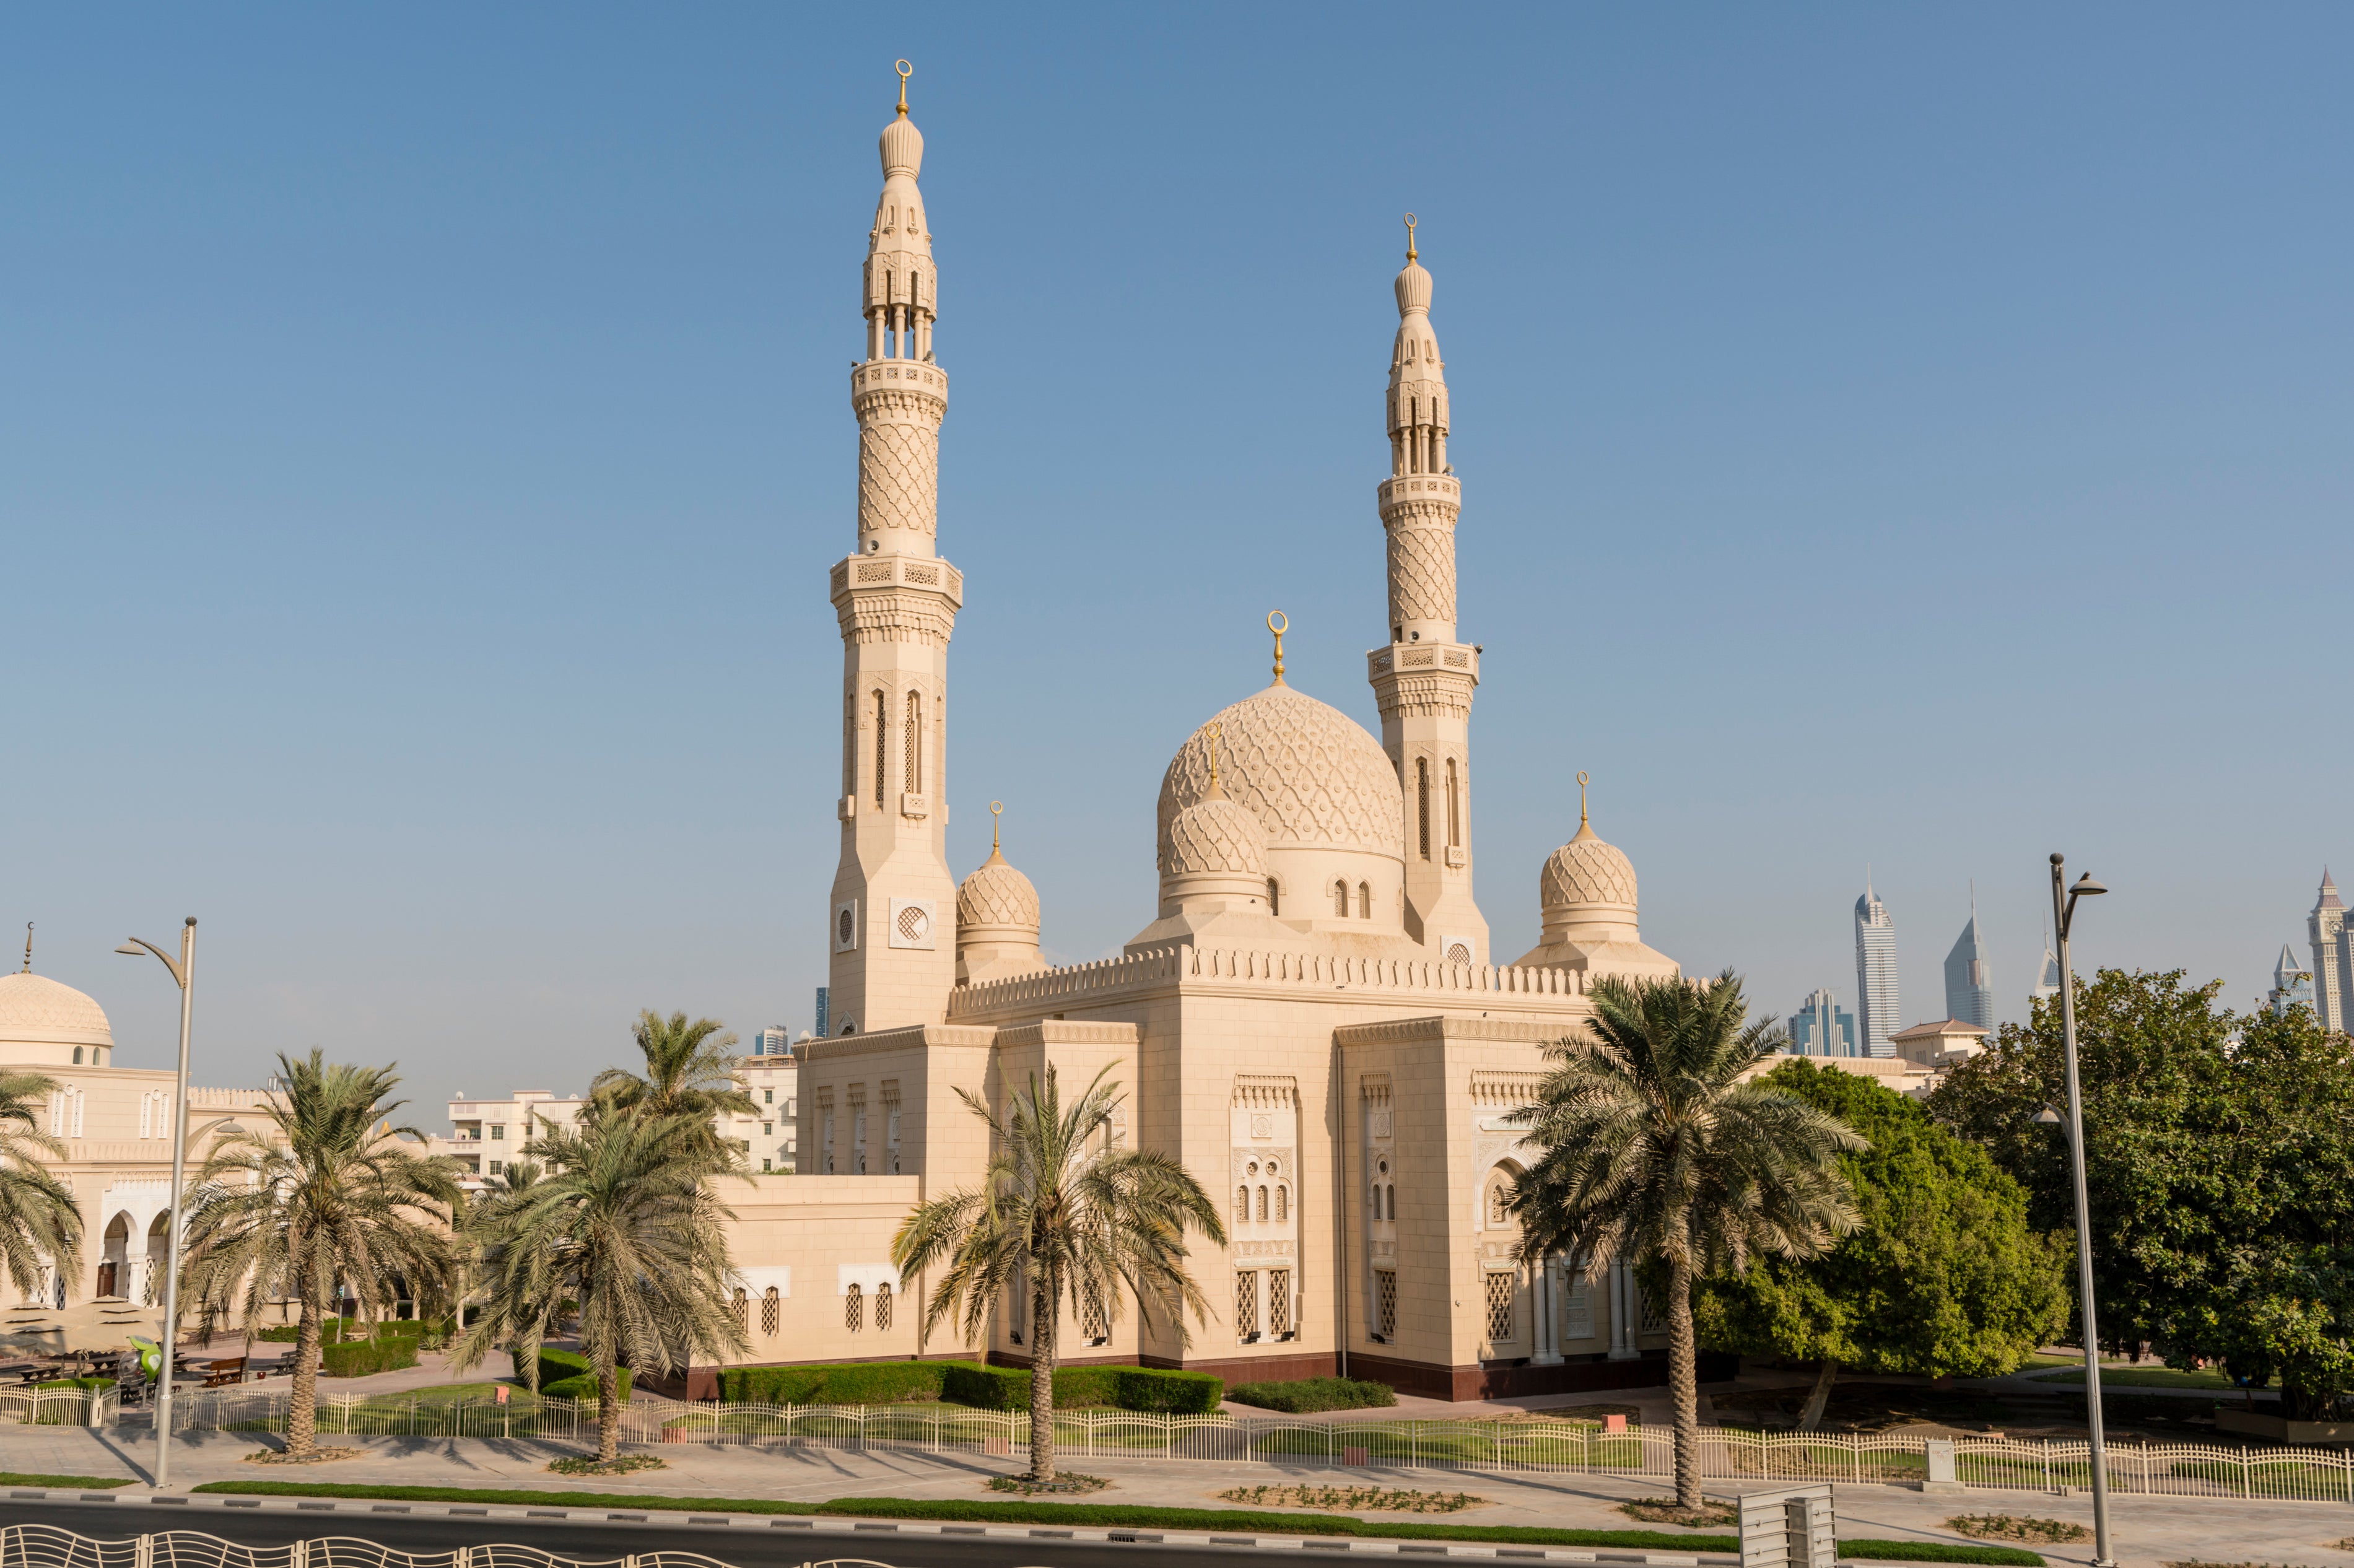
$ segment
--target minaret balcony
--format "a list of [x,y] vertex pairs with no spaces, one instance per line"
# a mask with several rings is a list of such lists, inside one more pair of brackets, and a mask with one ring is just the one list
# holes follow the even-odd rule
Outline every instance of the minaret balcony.
[[1476,683],[1479,668],[1479,650],[1474,645],[1432,641],[1417,642],[1408,641],[1373,650],[1367,654],[1369,680],[1410,673],[1451,673],[1465,675]]
[[885,553],[869,555],[853,555],[837,563],[831,572],[831,597],[837,599],[847,594],[917,589],[938,593],[960,609],[962,584],[961,573],[946,560],[937,556]]
[[1383,481],[1378,487],[1377,495],[1379,504],[1385,506],[1395,501],[1417,500],[1445,500],[1460,504],[1460,481],[1450,474],[1409,474]]

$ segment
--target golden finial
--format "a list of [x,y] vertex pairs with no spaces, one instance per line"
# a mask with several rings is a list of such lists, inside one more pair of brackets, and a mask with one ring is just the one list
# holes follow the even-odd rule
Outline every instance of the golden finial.
[[907,83],[912,73],[912,65],[903,58],[896,62],[896,70],[900,79],[899,97],[896,112],[903,117],[908,113],[908,106],[907,101]]
[[1589,782],[1589,775],[1582,770],[1577,773],[1576,778],[1581,792],[1581,827],[1588,826],[1589,819],[1587,802],[1587,789]]
[[33,922],[27,921],[27,934],[25,948],[23,972],[29,973],[34,926]]
[[1219,724],[1214,723],[1207,726],[1209,766],[1209,784],[1204,799],[1224,799],[1219,779],[1217,747],[1223,728]]
[[1000,832],[1002,814],[1003,809],[1002,801],[992,800],[989,808],[992,815],[992,854],[996,853],[1001,846]]
[[1410,212],[1404,215],[1404,221],[1407,229],[1408,237],[1407,260],[1411,263],[1416,260],[1417,255],[1415,240],[1415,231],[1417,220],[1416,215]]
[[1273,684],[1285,685],[1282,638],[1288,629],[1288,618],[1279,609],[1269,612],[1267,622],[1268,629],[1274,635],[1274,647]]

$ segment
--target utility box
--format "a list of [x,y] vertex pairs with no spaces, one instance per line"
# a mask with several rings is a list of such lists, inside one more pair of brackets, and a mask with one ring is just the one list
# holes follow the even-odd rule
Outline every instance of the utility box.
[[1922,1492],[1935,1494],[1959,1494],[1966,1489],[1958,1480],[1956,1467],[1956,1447],[1953,1439],[1925,1439],[1925,1478],[1921,1486]]
[[1837,1550],[1835,1517],[1830,1485],[1819,1484],[1742,1495],[1738,1500],[1739,1531],[1742,1568],[1834,1568]]

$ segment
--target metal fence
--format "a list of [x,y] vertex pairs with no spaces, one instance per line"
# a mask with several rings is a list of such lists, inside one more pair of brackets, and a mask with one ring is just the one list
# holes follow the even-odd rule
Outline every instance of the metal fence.
[[569,1559],[521,1544],[490,1544],[441,1552],[409,1553],[353,1537],[330,1537],[275,1546],[244,1546],[205,1532],[172,1531],[108,1541],[92,1538],[48,1525],[25,1524],[0,1528],[0,1568],[729,1568],[717,1559],[697,1553],[663,1551],[601,1560]]
[[[1673,1474],[1673,1434],[1659,1427],[1611,1433],[1594,1422],[1533,1419],[1310,1421],[1277,1416],[1183,1416],[1087,1409],[1056,1413],[1056,1445],[1065,1459],[1123,1457],[1300,1467],[1612,1475],[1664,1478]],[[925,1404],[860,1406],[695,1404],[639,1399],[622,1408],[621,1441],[631,1446],[684,1443],[1027,1455],[1028,1414]],[[2112,1443],[2106,1448],[2109,1488],[2123,1494],[2354,1501],[2354,1450]],[[595,1440],[599,1422],[596,1403],[516,1394],[504,1405],[485,1397],[438,1398],[430,1392],[319,1399],[321,1433],[427,1438]],[[1715,1480],[1907,1482],[1927,1478],[1924,1441],[1901,1435],[1774,1434],[1707,1426],[1700,1439],[1702,1476]],[[1972,1489],[2039,1490],[2090,1487],[2089,1445],[2080,1442],[1955,1438],[1956,1479]],[[283,1433],[290,1395],[285,1390],[218,1389],[175,1398],[175,1429]]]

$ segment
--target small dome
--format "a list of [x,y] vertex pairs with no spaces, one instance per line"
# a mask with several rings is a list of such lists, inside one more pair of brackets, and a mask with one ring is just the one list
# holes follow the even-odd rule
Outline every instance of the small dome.
[[1600,839],[1585,821],[1576,835],[1547,858],[1541,874],[1541,906],[1547,915],[1582,906],[1605,905],[1633,910],[1638,905],[1638,883],[1631,863],[1622,852]]
[[879,147],[885,178],[903,174],[911,178],[918,176],[923,151],[923,138],[903,109],[880,136]]
[[100,1005],[83,992],[31,972],[0,975],[0,1041],[112,1046],[109,1021]]
[[1212,726],[1218,726],[1217,764],[1225,793],[1262,826],[1267,847],[1362,850],[1402,860],[1404,838],[1404,797],[1395,769],[1378,740],[1341,712],[1287,685],[1276,684],[1222,710],[1184,742],[1165,774],[1158,808],[1161,863],[1169,865],[1171,830],[1179,812],[1210,796]]
[[1431,274],[1416,260],[1410,259],[1406,265],[1396,277],[1393,287],[1401,316],[1415,311],[1427,312],[1432,300],[1433,281]]
[[1263,880],[1267,875],[1266,831],[1249,810],[1219,794],[1183,808],[1171,821],[1161,858],[1163,876],[1182,876],[1209,874],[1241,875]]
[[1031,881],[1003,858],[1001,852],[993,848],[991,855],[960,885],[957,904],[959,927],[1013,927],[1037,930],[1041,922],[1041,902]]

